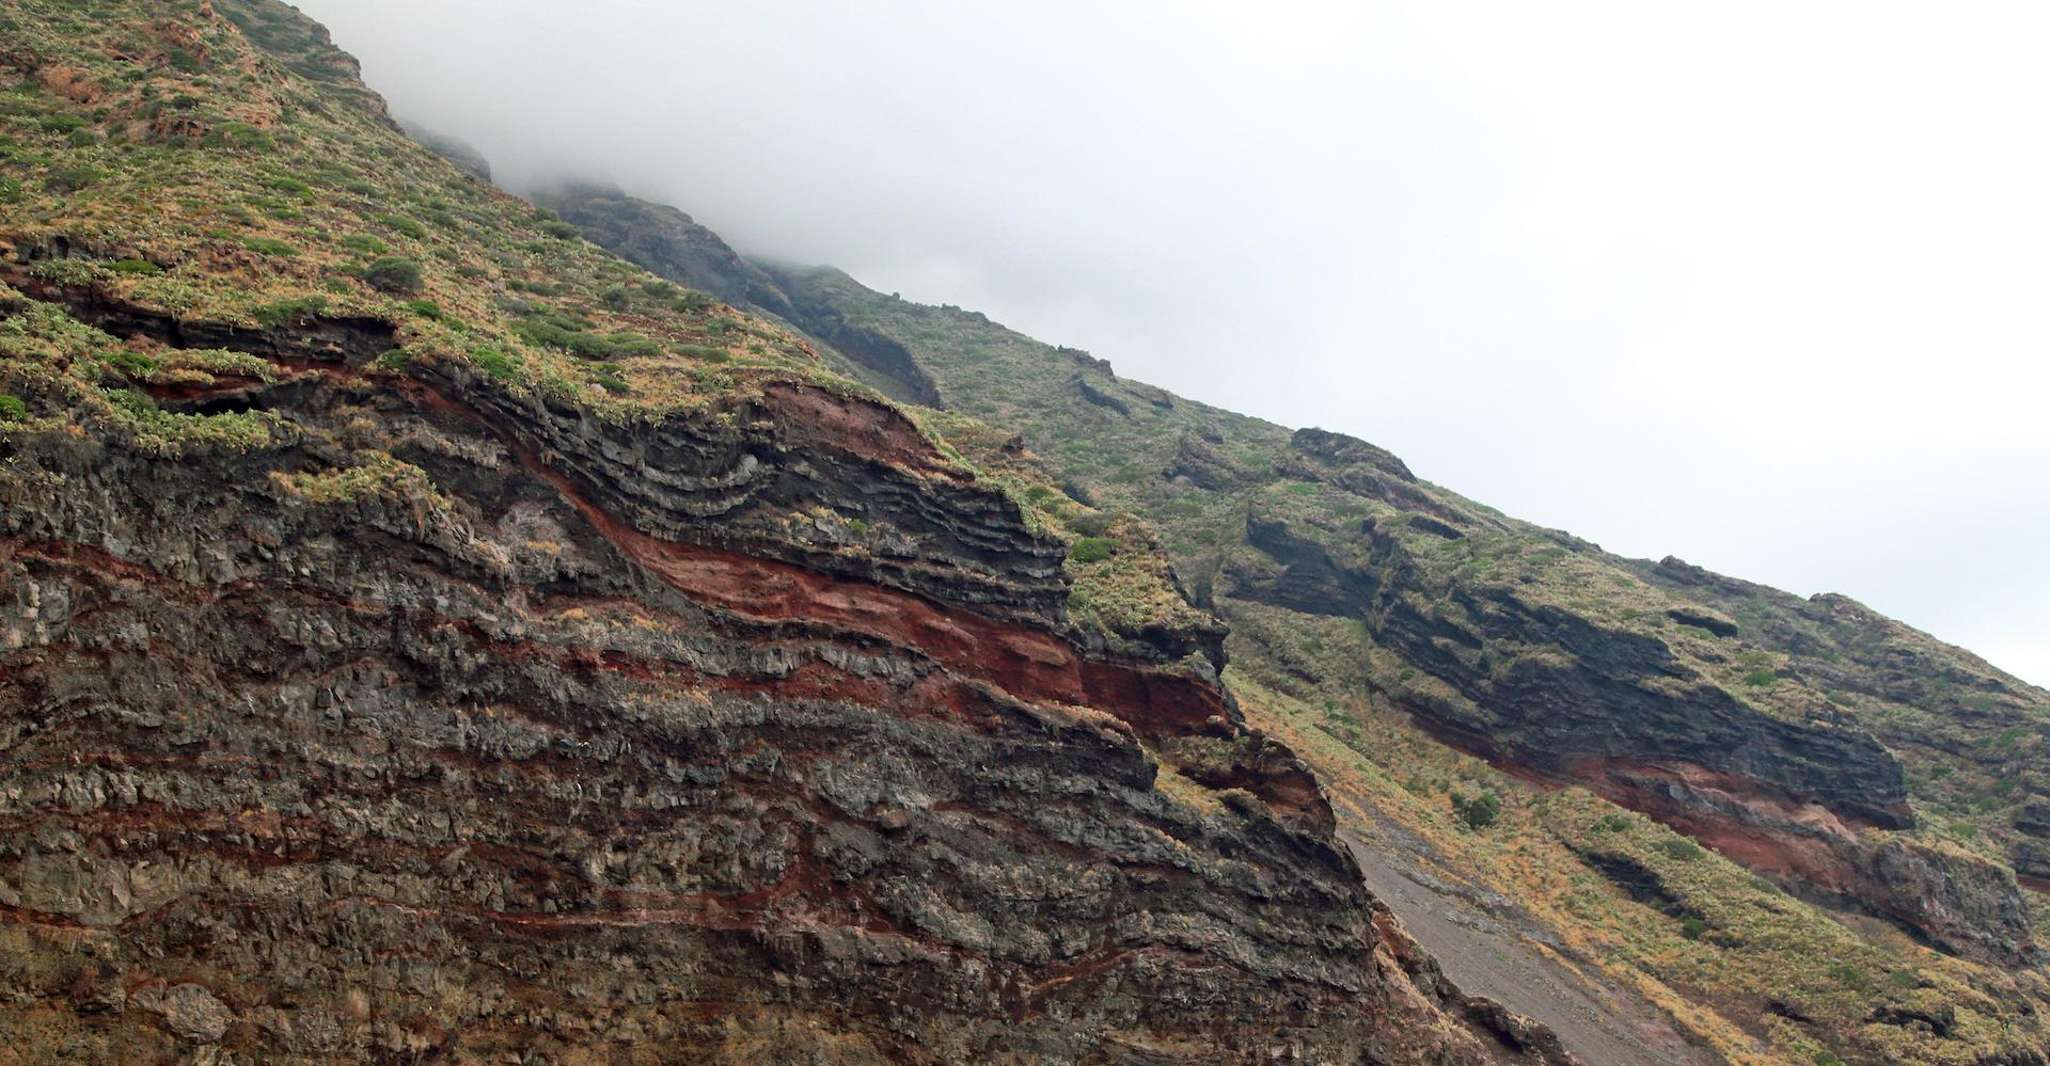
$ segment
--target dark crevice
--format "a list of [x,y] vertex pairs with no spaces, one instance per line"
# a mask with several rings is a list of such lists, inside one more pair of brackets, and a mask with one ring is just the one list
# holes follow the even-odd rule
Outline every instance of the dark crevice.
[[31,297],[61,305],[75,318],[121,339],[147,338],[173,348],[230,350],[273,360],[295,360],[360,367],[398,346],[397,329],[391,322],[368,316],[307,316],[273,326],[254,328],[216,321],[181,319],[169,313],[136,304],[89,285],[63,285],[38,277],[11,265],[0,267],[0,279]]
[[1634,901],[1676,918],[1704,919],[1703,915],[1670,889],[1658,872],[1629,856],[1612,852],[1587,851],[1580,854],[1582,860],[1624,891]]

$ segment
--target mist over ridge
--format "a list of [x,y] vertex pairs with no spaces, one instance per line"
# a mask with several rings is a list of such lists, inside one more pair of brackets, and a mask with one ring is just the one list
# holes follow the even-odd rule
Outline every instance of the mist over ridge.
[[1999,7],[1937,23],[1845,5],[1774,14],[1758,5],[1683,16],[1588,4],[1544,14],[1298,5],[1255,23],[1224,9],[1037,7],[1029,13],[911,5],[860,13],[771,4],[719,15],[649,5],[401,4],[309,2],[399,111],[477,144],[512,188],[602,172],[636,195],[677,205],[751,254],[838,266],[877,289],[979,310],[1023,332],[1109,357],[1123,374],[1290,425],[1325,425],[1389,446],[1434,482],[1635,556],[1671,555],[1802,592],[1842,591],[2040,681],[2050,678],[2050,565],[2036,548],[2050,524],[2050,425],[2040,415],[2050,337],[2031,308],[2044,285],[2046,149],[2017,110],[2046,90],[2020,46],[2037,14]]

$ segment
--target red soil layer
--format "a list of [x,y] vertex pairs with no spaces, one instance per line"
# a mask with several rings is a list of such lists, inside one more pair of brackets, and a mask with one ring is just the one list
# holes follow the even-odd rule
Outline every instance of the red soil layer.
[[763,387],[763,399],[780,425],[796,436],[850,453],[864,455],[927,475],[968,482],[973,476],[946,461],[907,417],[892,407],[836,394],[817,387],[776,381]]
[[[1846,820],[1816,804],[1797,801],[1764,788],[1747,779],[1686,764],[1649,764],[1626,760],[1591,760],[1589,766],[1576,768],[1590,788],[1614,802],[1652,817],[1758,873],[1798,880],[1824,892],[1845,896],[1857,896],[1856,870],[1837,845],[1854,843],[1860,822]],[[1653,785],[1658,782],[1676,782],[1697,793],[1705,793],[1756,812],[1759,823],[1718,817],[1715,808],[1681,804]]]
[[[798,622],[824,626],[921,652],[960,676],[982,681],[1026,702],[1092,706],[1113,713],[1140,736],[1152,739],[1207,732],[1210,717],[1232,718],[1220,689],[1199,679],[1141,665],[1090,657],[1055,635],[932,601],[916,594],[817,572],[789,563],[661,539],[632,528],[589,499],[569,475],[548,466],[524,443],[498,432],[528,472],[556,489],[598,532],[646,570],[696,602],[760,622]],[[424,406],[483,422],[470,408],[424,385],[411,389]],[[787,390],[815,402],[833,397],[819,390]]]

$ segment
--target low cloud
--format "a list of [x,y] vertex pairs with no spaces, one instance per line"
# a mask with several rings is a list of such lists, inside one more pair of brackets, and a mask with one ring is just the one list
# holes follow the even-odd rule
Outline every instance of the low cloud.
[[2050,72],[2032,52],[2050,25],[2041,6],[1988,4],[1937,14],[1860,4],[1201,4],[675,4],[621,0],[305,0],[401,113],[478,145],[507,185],[594,174],[687,210],[749,252],[841,266],[879,289],[976,308],[1045,340],[1089,348],[1132,376],[1285,423],[1344,429],[1397,450],[1421,475],[1511,512],[1644,557],[1668,554],[1801,592],[1842,591],[2042,683],[2050,682],[2050,320],[2040,311],[2050,286],[2050,142],[2038,132]]

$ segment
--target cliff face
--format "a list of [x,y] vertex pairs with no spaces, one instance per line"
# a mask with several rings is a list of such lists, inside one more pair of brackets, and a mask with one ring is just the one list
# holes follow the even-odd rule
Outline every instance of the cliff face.
[[[978,1061],[1003,1053],[1111,1061],[1228,1060],[1270,1044],[1320,1056],[1456,1061],[1459,1046],[1383,951],[1313,783],[1238,770],[1246,801],[1181,803],[1159,780],[1216,768],[1162,766],[1147,744],[1197,737],[1224,749],[1245,732],[1214,686],[1152,663],[1093,661],[1041,625],[707,543],[685,505],[618,507],[600,456],[619,442],[564,434],[457,375],[385,382],[326,365],[165,402],[170,411],[223,400],[277,417],[272,448],[156,459],[119,437],[10,431],[0,551],[14,605],[2,637],[9,844],[0,872],[12,953],[35,963],[13,986],[36,1005],[14,1024],[55,1026],[104,1051],[189,1041],[292,1054],[456,1053],[608,1047],[647,1061],[686,1052],[699,1061]],[[836,469],[878,516],[911,522],[946,496],[911,492],[906,471],[847,445],[776,449],[676,420],[647,432],[754,459],[768,486],[808,464]],[[920,563],[1033,587],[1033,562],[942,546]],[[1033,543],[986,493],[983,508],[948,511],[981,544]],[[330,466],[345,435],[409,467]],[[844,399],[824,409],[860,421],[884,412]],[[745,507],[789,502],[740,491]]]
[[[891,404],[831,374],[787,331],[644,276],[405,142],[319,31],[279,4],[237,2],[224,10],[283,59],[267,58],[210,6],[31,4],[5,14],[34,154],[30,208],[0,223],[0,935],[0,1058],[26,1061],[1093,1062],[1558,1062],[1541,1029],[1457,993],[1372,905],[1313,776],[1289,750],[1249,728],[1215,676],[1220,630],[1173,595],[1164,561],[1117,585],[1070,570],[1068,539],[1090,509],[1041,492],[1028,504]],[[155,104],[203,78],[247,95],[211,95],[171,126]],[[93,111],[35,88],[58,66],[99,85]],[[158,215],[126,208],[170,179],[182,190]]]
[[[2050,867],[2030,796],[2050,789],[2042,739],[2050,698],[1968,656],[1833,596],[1804,600],[1686,566],[1619,559],[1569,535],[1523,524],[1423,481],[1386,449],[1323,429],[1289,430],[1182,399],[1117,375],[1106,361],[1025,338],[973,312],[919,306],[867,290],[837,270],[766,266],[795,325],[881,336],[908,353],[932,390],[925,402],[1023,430],[1022,441],[1071,494],[1152,518],[1186,585],[1233,624],[1233,671],[1286,701],[1323,708],[1318,732],[1347,747],[1312,757],[1322,775],[1343,773],[1356,752],[1382,762],[1359,738],[1378,719],[1343,714],[1341,706],[1383,705],[1443,743],[1548,789],[1577,784],[1704,843],[1810,904],[1799,919],[1819,944],[1843,931],[1830,914],[1873,916],[1944,956],[1992,1002],[2040,1002],[2033,976],[2008,986],[2006,973],[2032,974],[2039,958],[2032,903],[2014,873]],[[1777,919],[1717,933],[1718,966],[1752,968],[1704,984],[1695,965],[1632,964],[1712,1001],[1742,1028],[1771,1030],[1796,1062],[1821,1054],[1903,1061],[2030,1061],[2045,1045],[2038,1035],[1974,1043],[1958,1025],[1910,1047],[1893,1021],[1914,1014],[1887,997],[1919,989],[1904,976],[1924,956],[1877,935],[1861,940],[1901,978],[1896,990],[1877,989],[1850,963],[1828,963],[1793,946]],[[1617,881],[1598,861],[1618,813],[1578,820],[1534,816],[1531,831],[1569,857],[1561,879]],[[1775,1014],[1759,989],[1792,973],[1811,974],[1827,1005]],[[1723,902],[1771,909],[1800,906],[1753,877]],[[1697,913],[1667,910],[1678,952],[1691,954],[1706,932]],[[1426,773],[1404,781],[1459,804],[1463,794]],[[1578,936],[1585,911],[1559,916],[1566,936]]]

